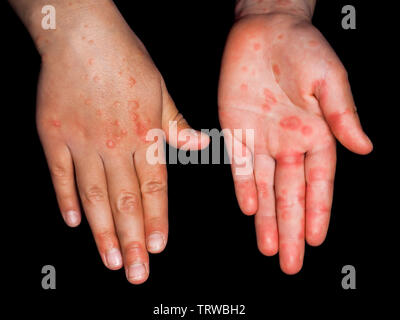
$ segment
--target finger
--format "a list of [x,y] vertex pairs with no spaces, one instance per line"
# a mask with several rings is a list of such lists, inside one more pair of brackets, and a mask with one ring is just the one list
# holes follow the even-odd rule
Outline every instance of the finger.
[[76,174],[78,187],[83,207],[101,257],[105,265],[110,269],[114,270],[119,269],[122,265],[122,257],[120,251],[118,240],[115,233],[114,224],[109,203],[103,164],[100,157],[95,152],[91,153],[79,153],[79,156],[74,156],[74,160],[76,168]]
[[162,121],[162,127],[166,135],[166,142],[176,148],[180,148],[186,150],[198,150],[206,148],[211,140],[208,135],[202,132],[192,129],[184,118],[179,112],[174,102],[166,89],[164,81],[162,81],[163,102]]
[[292,154],[282,155],[276,158],[275,184],[277,216],[279,235],[279,254],[281,269],[288,274],[294,274],[301,270],[304,254],[304,206],[305,188],[304,165],[304,154]]
[[314,87],[314,93],[318,100],[323,113],[335,137],[347,148],[353,152],[360,154],[366,154],[372,151],[373,146],[370,140],[364,132],[361,126],[354,102],[349,82],[344,68],[337,68],[341,71],[329,72],[324,80],[316,81]]
[[255,222],[258,247],[262,253],[268,256],[272,256],[278,252],[278,232],[275,208],[274,179],[275,161],[269,155],[255,155],[255,178],[257,187],[258,199],[258,209],[255,218]]
[[103,162],[104,160],[107,181],[108,191],[115,224],[122,251],[127,279],[134,284],[140,284],[147,280],[149,273],[149,267],[148,256],[145,243],[145,238],[143,220],[143,213],[139,185],[132,157],[128,155],[119,157],[104,157]]
[[75,184],[74,173],[74,168],[72,158],[69,150],[66,145],[56,144],[49,145],[45,142],[43,142],[44,149],[56,195],[58,204],[64,220],[67,225],[71,227],[75,227],[79,225],[81,221],[81,216],[79,202]]
[[223,130],[225,144],[231,165],[232,174],[234,182],[235,192],[239,206],[242,212],[247,215],[252,215],[256,213],[258,205],[257,200],[257,193],[256,184],[253,172],[253,159],[252,154],[249,148],[239,140],[236,136],[232,135],[231,131],[227,129]]
[[148,251],[152,253],[160,253],[165,247],[168,235],[168,208],[167,185],[167,172],[164,164],[150,164],[146,158],[146,148],[143,148],[135,152],[134,159],[135,166],[138,175],[144,213],[144,222],[147,247]]
[[306,239],[308,244],[315,246],[320,245],[324,240],[326,236],[328,228],[332,203],[334,178],[336,162],[336,151],[335,144],[333,143],[320,149],[307,153],[305,160],[306,192]]

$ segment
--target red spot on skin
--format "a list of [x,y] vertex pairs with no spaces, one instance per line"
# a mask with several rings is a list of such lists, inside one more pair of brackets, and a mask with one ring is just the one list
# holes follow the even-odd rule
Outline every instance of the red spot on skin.
[[117,120],[116,119],[113,123],[113,125],[118,126],[119,126],[119,121]]
[[283,6],[288,6],[292,4],[291,1],[292,0],[277,0],[277,4]]
[[248,67],[246,66],[244,66],[240,69],[244,72],[247,72],[248,71]]
[[318,45],[318,42],[316,40],[312,40],[308,42],[309,46],[314,47]]
[[137,119],[136,126],[136,133],[141,139],[141,140],[145,142],[146,140],[147,131],[147,127],[146,122],[148,121],[138,121]]
[[123,71],[119,71],[118,74],[120,77],[123,75]]
[[94,44],[94,40],[89,40],[89,42],[88,40],[89,44],[93,45]]
[[96,75],[95,77],[94,75],[93,81],[96,82],[100,81],[100,77]]
[[127,134],[127,130],[123,129],[121,131],[121,135],[126,136]]
[[282,128],[290,130],[298,130],[301,125],[301,121],[298,117],[294,116],[290,116],[290,117],[283,118],[279,123]]
[[280,154],[275,157],[279,165],[288,166],[295,166],[302,165],[304,159],[303,154],[297,153],[293,153],[289,154]]
[[94,59],[92,58],[91,57],[88,61],[89,66],[90,65],[94,65],[93,64]]
[[61,127],[61,122],[58,120],[52,120],[51,123],[53,126],[58,128]]
[[240,87],[241,91],[247,91],[248,89],[248,85],[244,83],[243,84],[242,83]]
[[307,136],[311,135],[313,131],[311,127],[309,126],[303,126],[301,129],[302,134],[306,136]]
[[106,146],[109,148],[114,148],[115,146],[115,142],[113,140],[109,140],[106,142]]
[[134,112],[131,112],[131,118],[134,122],[135,121],[138,119],[138,115]]
[[326,168],[322,167],[314,167],[316,168],[311,168],[309,172],[308,179],[309,182],[319,181],[328,179],[328,171]]
[[97,109],[96,112],[97,115],[100,116],[103,114],[102,110],[101,109]]
[[279,34],[278,37],[278,39],[281,39],[279,40],[283,39],[284,35],[283,34]]
[[89,26],[90,25],[86,24],[85,23],[84,28],[88,28]]
[[254,46],[253,45],[255,51],[256,51],[260,50],[261,46],[259,43],[255,43]]
[[273,64],[272,69],[274,74],[276,78],[278,78],[280,74],[280,69],[278,65],[277,64]]
[[119,101],[115,101],[113,104],[113,107],[118,108],[122,105],[121,104]]
[[129,87],[132,88],[134,88],[132,87],[136,84],[136,80],[132,77],[130,77],[129,80]]
[[128,101],[128,107],[134,110],[137,110],[139,108],[139,104],[137,100],[132,100]]
[[87,104],[88,106],[92,104],[92,100],[88,98],[87,100],[86,98],[84,102],[86,106]]
[[264,95],[266,103],[270,103],[272,104],[277,102],[277,101],[274,95],[269,89],[265,88],[263,92],[264,92]]
[[83,35],[81,39],[84,40],[87,38],[84,36]]
[[267,103],[263,103],[265,104],[262,104],[262,109],[267,112],[268,111],[272,110],[271,109],[271,108]]

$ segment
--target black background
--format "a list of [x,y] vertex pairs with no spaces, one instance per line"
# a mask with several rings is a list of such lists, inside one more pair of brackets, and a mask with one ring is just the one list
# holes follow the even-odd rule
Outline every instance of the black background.
[[[3,274],[5,280],[11,280],[7,295],[25,303],[32,302],[43,312],[51,305],[61,305],[63,310],[85,306],[92,311],[110,312],[127,311],[132,319],[150,319],[153,306],[161,304],[193,306],[197,304],[246,304],[249,320],[269,315],[271,308],[286,313],[293,311],[293,302],[301,302],[299,312],[310,312],[316,303],[328,302],[334,310],[346,306],[354,306],[358,300],[381,295],[382,274],[394,271],[396,264],[383,251],[389,244],[386,228],[395,212],[390,212],[381,205],[391,200],[384,194],[386,186],[380,179],[392,162],[381,168],[380,158],[386,139],[378,110],[383,110],[382,93],[383,71],[376,55],[382,42],[382,29],[376,19],[377,11],[373,1],[318,1],[314,22],[334,48],[347,69],[363,126],[376,146],[373,153],[364,157],[353,154],[339,145],[336,181],[331,223],[327,239],[322,246],[315,248],[307,246],[303,270],[295,276],[288,276],[280,271],[278,257],[264,257],[257,251],[253,217],[246,217],[240,211],[235,198],[229,165],[169,165],[169,210],[170,232],[168,245],[164,253],[150,256],[151,277],[144,285],[134,286],[128,283],[123,271],[109,271],[102,265],[86,220],[76,229],[69,229],[61,219],[42,149],[36,131],[34,118],[37,79],[40,68],[40,59],[25,28],[5,1],[1,1],[2,78],[6,80],[2,87],[1,101],[2,105],[3,185],[3,265],[8,270]],[[121,1],[115,1],[129,24],[144,43],[162,74],[179,109],[194,128],[219,128],[217,113],[217,87],[220,63],[226,37],[233,22],[234,1]],[[346,4],[353,4],[357,11],[357,30],[343,30],[341,26],[341,8]],[[41,267],[47,264],[54,265],[57,271],[57,290],[41,289]],[[346,290],[341,287],[341,268],[349,263],[357,269],[357,290]]]

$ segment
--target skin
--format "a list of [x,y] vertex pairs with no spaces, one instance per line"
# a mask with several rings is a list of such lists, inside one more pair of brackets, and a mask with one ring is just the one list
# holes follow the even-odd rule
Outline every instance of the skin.
[[[181,116],[168,93],[164,81],[141,42],[128,26],[112,2],[107,0],[67,1],[57,2],[57,30],[44,32],[40,27],[42,6],[48,3],[41,1],[16,0],[11,3],[28,28],[42,57],[42,62],[37,95],[37,127],[49,166],[60,209],[67,225],[75,228],[81,221],[80,200],[89,223],[102,260],[109,269],[116,270],[124,266],[127,278],[133,284],[143,283],[149,276],[149,253],[159,253],[164,249],[168,236],[167,174],[165,165],[151,165],[146,160],[146,149],[152,142],[145,141],[148,129],[159,128],[166,132],[167,141],[177,147],[185,144],[185,148],[194,149],[208,145],[208,137],[202,134],[196,135]],[[169,121],[176,121],[178,133],[183,130],[190,131],[189,141],[174,142],[168,135]]]
[[233,162],[232,169],[236,194],[241,210],[248,215],[255,215],[255,225],[259,250],[269,257],[279,252],[281,269],[288,274],[295,274],[301,270],[306,242],[314,247],[320,245],[326,237],[330,215],[336,159],[335,137],[349,150],[359,154],[367,154],[372,151],[372,144],[361,128],[345,69],[333,50],[321,34],[310,22],[315,1],[250,1],[238,1],[236,13],[238,20],[233,27],[228,38],[223,59],[219,87],[219,113],[221,126],[225,129],[255,129],[255,147],[245,145],[246,141],[236,137],[245,149],[242,156],[253,162],[253,174],[239,175],[235,169],[239,166]]

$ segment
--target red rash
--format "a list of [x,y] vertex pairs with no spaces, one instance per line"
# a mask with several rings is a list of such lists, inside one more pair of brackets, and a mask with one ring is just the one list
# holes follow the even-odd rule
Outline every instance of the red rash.
[[134,110],[137,110],[139,108],[139,104],[138,101],[134,100],[130,100],[129,102],[128,100],[128,107]]
[[328,173],[326,168],[322,167],[316,167],[311,169],[310,170],[308,178],[308,179],[310,182],[317,181],[326,180],[328,176]]
[[114,148],[115,146],[115,142],[113,140],[109,140],[106,142],[106,146],[109,148]]
[[244,66],[241,68],[243,72],[247,72],[248,71],[248,67],[246,66]]
[[93,64],[94,59],[92,58],[91,57],[88,61],[89,66],[90,65],[94,65]]
[[118,108],[122,105],[121,104],[119,101],[115,101],[113,104],[113,107]]
[[280,69],[278,65],[277,64],[273,64],[272,68],[273,70],[274,75],[278,78],[278,77],[280,74]]
[[88,106],[92,104],[91,98],[90,100],[89,98],[84,101],[85,105],[89,105]]
[[247,91],[248,89],[248,85],[244,83],[242,85],[241,83],[240,89],[243,91]]
[[293,165],[297,166],[302,164],[303,162],[303,155],[301,154],[281,154],[276,156],[276,160],[278,161],[279,165],[284,165],[288,166],[289,165]]
[[301,121],[298,117],[294,116],[290,116],[292,117],[283,118],[279,123],[282,128],[290,130],[298,130],[301,125]]
[[257,182],[257,188],[261,196],[261,197],[266,198],[267,198],[268,194],[268,187],[267,183],[263,182],[259,182],[258,184]]
[[264,91],[265,102],[268,104],[272,104],[277,102],[277,101],[274,95],[269,89],[265,88]]
[[61,122],[58,120],[52,120],[51,123],[53,126],[58,128],[61,127]]
[[260,50],[261,46],[259,43],[255,43],[254,46],[254,50],[256,51]]
[[130,77],[129,80],[129,87],[132,88],[134,88],[132,87],[136,84],[136,80],[132,77]]
[[283,39],[284,35],[283,34],[279,34],[278,37],[278,39],[281,39],[279,40]]
[[312,128],[309,126],[303,126],[301,129],[302,134],[306,136],[308,136],[312,134]]

